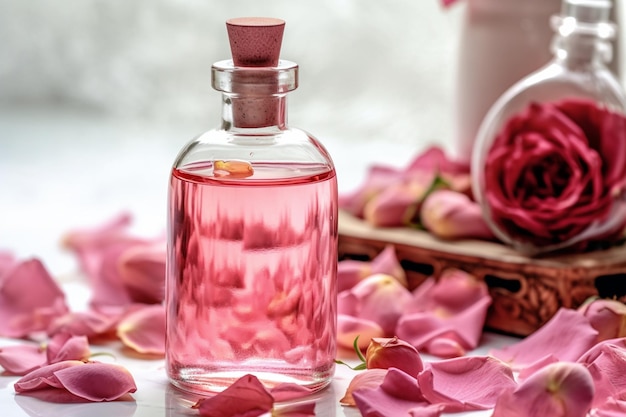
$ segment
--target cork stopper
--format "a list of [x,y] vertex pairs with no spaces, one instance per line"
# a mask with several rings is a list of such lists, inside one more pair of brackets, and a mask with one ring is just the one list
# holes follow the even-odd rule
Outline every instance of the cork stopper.
[[234,66],[247,67],[276,67],[278,64],[285,23],[283,20],[274,18],[252,17],[236,18],[227,20],[226,23]]

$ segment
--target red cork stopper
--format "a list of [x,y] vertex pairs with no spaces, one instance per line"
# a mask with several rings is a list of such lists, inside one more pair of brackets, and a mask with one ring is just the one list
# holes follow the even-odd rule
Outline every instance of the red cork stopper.
[[276,67],[278,64],[285,23],[283,20],[274,18],[252,17],[245,18],[235,18],[227,20],[226,23],[234,66],[247,67]]

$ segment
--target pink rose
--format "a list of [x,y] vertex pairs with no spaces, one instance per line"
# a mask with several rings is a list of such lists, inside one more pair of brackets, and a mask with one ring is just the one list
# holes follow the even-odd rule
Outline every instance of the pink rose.
[[489,210],[488,216],[504,235],[515,244],[557,248],[567,246],[578,241],[608,239],[615,236],[622,231],[625,223],[624,206],[616,203],[623,199],[626,180],[626,118],[588,100],[568,99],[554,103],[532,103],[523,111],[510,118],[499,133],[487,154],[484,169],[484,198]]

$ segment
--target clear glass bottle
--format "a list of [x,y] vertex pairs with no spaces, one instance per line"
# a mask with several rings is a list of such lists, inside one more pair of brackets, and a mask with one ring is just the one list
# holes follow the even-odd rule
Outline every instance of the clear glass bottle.
[[171,382],[177,387],[194,392],[219,392],[244,374],[254,374],[269,387],[285,382],[294,383],[315,390],[323,388],[332,379],[336,349],[337,180],[333,163],[325,148],[307,132],[287,126],[286,94],[298,87],[298,65],[278,58],[284,24],[283,20],[264,18],[240,18],[227,21],[233,59],[217,62],[212,66],[212,86],[223,95],[221,127],[203,134],[184,147],[174,163],[169,190],[168,234],[166,367]]
[[566,249],[577,250],[588,248],[590,242],[606,242],[620,236],[626,222],[626,212],[624,186],[626,179],[626,97],[616,77],[607,67],[612,55],[611,40],[615,37],[616,27],[609,20],[612,5],[610,0],[563,0],[561,13],[552,17],[552,26],[556,33],[553,43],[554,58],[544,67],[515,84],[500,97],[489,111],[480,127],[472,158],[473,191],[483,210],[484,217],[498,238],[521,251],[532,255]]

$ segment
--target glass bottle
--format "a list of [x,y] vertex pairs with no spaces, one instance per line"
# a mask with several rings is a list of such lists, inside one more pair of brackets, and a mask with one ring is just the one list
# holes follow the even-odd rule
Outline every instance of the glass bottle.
[[474,195],[482,207],[484,217],[498,238],[523,252],[533,255],[566,249],[573,250],[590,249],[592,242],[607,242],[621,236],[626,220],[624,185],[626,181],[626,97],[615,75],[607,68],[612,52],[611,40],[616,36],[616,26],[609,21],[611,0],[563,0],[560,15],[554,15],[551,21],[556,34],[553,41],[553,59],[547,65],[518,82],[503,94],[490,109],[480,127],[472,157],[472,178]]
[[174,163],[169,189],[168,232],[166,368],[171,382],[177,387],[194,392],[219,392],[244,374],[255,374],[268,388],[288,381],[315,391],[326,386],[333,377],[336,350],[337,181],[333,162],[324,147],[307,132],[287,126],[286,94],[298,86],[298,65],[278,58],[284,25],[283,20],[267,18],[240,18],[226,21],[234,59],[217,62],[212,66],[212,86],[223,94],[221,128],[204,133],[183,148]]

